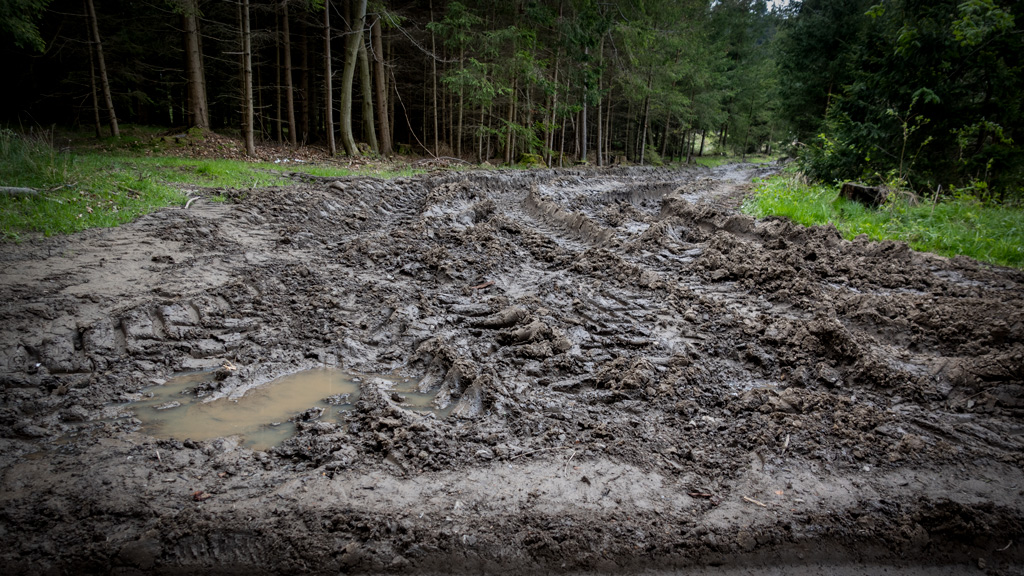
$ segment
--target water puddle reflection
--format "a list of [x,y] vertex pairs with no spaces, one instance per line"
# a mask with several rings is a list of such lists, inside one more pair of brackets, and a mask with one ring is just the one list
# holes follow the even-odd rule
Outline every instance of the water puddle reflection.
[[195,388],[214,381],[214,372],[187,373],[175,377],[162,385],[147,389],[144,393],[153,395],[132,404],[147,434],[160,438],[203,440],[235,435],[240,436],[244,446],[258,450],[265,450],[281,443],[295,433],[295,423],[288,420],[315,406],[324,410],[321,420],[336,422],[342,412],[351,410],[359,397],[361,380],[372,378],[379,381],[378,385],[390,391],[392,399],[405,409],[421,412],[432,412],[443,419],[452,409],[438,410],[433,402],[436,392],[418,393],[416,380],[388,375],[361,376],[335,369],[312,369],[285,376],[248,391],[240,398],[234,400],[226,398],[205,402],[193,392]]

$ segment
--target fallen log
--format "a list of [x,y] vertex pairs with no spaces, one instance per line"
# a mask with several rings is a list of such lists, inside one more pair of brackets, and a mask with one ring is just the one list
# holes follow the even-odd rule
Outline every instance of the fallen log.
[[841,194],[844,198],[864,204],[871,207],[878,207],[886,201],[887,197],[886,191],[879,187],[868,186],[860,183],[850,182],[845,182],[841,188]]
[[31,195],[38,194],[39,191],[31,188],[21,187],[14,187],[0,186],[0,194],[4,194],[13,196],[16,195]]

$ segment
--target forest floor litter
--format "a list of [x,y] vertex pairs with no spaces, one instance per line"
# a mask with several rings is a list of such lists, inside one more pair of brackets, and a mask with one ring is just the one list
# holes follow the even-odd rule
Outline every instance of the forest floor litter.
[[[244,572],[589,573],[694,570],[701,574],[834,573],[1024,573],[1024,272],[914,252],[903,243],[845,240],[831,227],[804,228],[778,218],[755,220],[736,211],[752,177],[771,168],[734,164],[712,170],[627,167],[521,171],[442,171],[401,179],[299,177],[293,186],[223,192],[231,202],[196,201],[150,214],[128,225],[5,245],[0,258],[0,537],[3,574]],[[350,388],[329,390],[285,421],[276,414],[233,436],[207,438],[157,427],[152,416],[242,402],[307,369],[345,379]],[[159,386],[191,373],[177,399],[158,397]],[[262,445],[256,435],[280,425],[285,439]]]

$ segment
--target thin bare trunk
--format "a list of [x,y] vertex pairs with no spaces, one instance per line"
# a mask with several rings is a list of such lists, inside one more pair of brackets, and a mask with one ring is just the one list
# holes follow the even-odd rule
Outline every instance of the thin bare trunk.
[[374,60],[374,74],[378,122],[380,131],[379,137],[380,143],[380,154],[386,157],[393,156],[391,132],[388,109],[387,87],[387,79],[385,75],[382,44],[380,18],[374,20],[371,30],[371,37]]
[[[431,55],[432,77],[433,113],[433,121],[434,127],[433,136],[434,152],[435,156],[440,154],[439,146],[438,123],[437,86],[436,49],[435,33],[431,32]],[[430,21],[434,22],[432,0],[429,4],[430,14]]]
[[95,73],[94,52],[91,41],[88,42],[90,58],[90,77],[91,95],[94,118],[95,134],[97,139],[102,138],[102,125],[100,116],[97,89],[95,78]]
[[508,114],[506,139],[505,160],[505,164],[511,164],[513,160],[513,152],[514,134],[513,125],[515,118],[516,95],[517,87],[517,78],[513,77]]
[[117,119],[112,99],[99,31],[94,6],[93,0],[86,0],[86,4],[91,28],[92,42],[95,46],[100,78],[106,106],[108,112],[111,132],[113,137],[119,138],[119,131]]
[[295,114],[291,45],[288,4],[287,0],[281,3],[282,11],[281,17],[282,23],[282,34],[284,70],[283,68],[285,99],[285,109],[288,125],[288,140],[292,147],[297,147],[297,130]]
[[670,133],[671,123],[673,115],[669,114],[664,127],[662,143],[660,154],[663,158],[667,158],[666,156],[668,148],[668,144]]
[[611,141],[612,137],[611,132],[612,108],[611,85],[609,88],[609,93],[607,97],[607,112],[605,122],[606,122],[605,129],[605,139],[606,137],[605,148],[608,162],[611,163],[613,160],[611,152]]
[[362,110],[364,135],[369,143],[374,153],[379,154],[380,152],[374,124],[374,117],[373,88],[371,84],[370,70],[365,42],[360,41],[359,47],[360,82],[362,95]]
[[648,77],[647,90],[648,93],[646,99],[643,116],[642,136],[640,142],[640,153],[639,164],[643,165],[646,149],[651,98],[650,94],[653,78],[653,70],[651,70]]
[[242,128],[247,156],[255,156],[254,131],[253,91],[252,78],[251,45],[249,14],[249,0],[242,0],[238,5],[240,26],[241,62],[243,91],[242,114]]
[[183,16],[185,33],[186,53],[186,69],[188,80],[188,93],[190,125],[202,129],[208,129],[210,124],[206,93],[205,76],[203,69],[201,54],[201,44],[198,19],[198,8],[196,0],[186,0]]
[[[459,87],[458,116],[457,132],[455,137],[456,141],[456,155],[458,158],[462,158],[462,143],[463,129],[464,107],[464,88],[460,85]],[[460,49],[460,70],[464,71],[464,49]]]
[[359,155],[352,127],[352,93],[355,70],[358,58],[359,47],[362,42],[362,35],[367,4],[367,0],[357,0],[356,13],[352,20],[350,32],[346,38],[345,47],[345,55],[342,79],[341,92],[340,131],[343,146],[347,154],[354,157]]
[[[588,161],[588,155],[587,144],[588,136],[587,131],[588,125],[587,112],[588,114],[587,95],[587,91],[588,87],[585,83],[582,98],[582,108],[580,116],[580,161],[586,164]],[[584,53],[589,61],[589,46],[584,48]]]
[[324,111],[325,117],[324,122],[327,140],[328,154],[334,156],[337,152],[335,140],[333,120],[333,100],[331,58],[330,0],[325,0],[324,5],[324,73],[325,95]]
[[275,129],[275,138],[278,143],[283,143],[283,137],[282,82],[282,60],[281,55],[282,47],[280,46],[281,38],[279,20],[276,24],[277,32],[275,36],[277,42],[275,52],[275,94],[276,106]]

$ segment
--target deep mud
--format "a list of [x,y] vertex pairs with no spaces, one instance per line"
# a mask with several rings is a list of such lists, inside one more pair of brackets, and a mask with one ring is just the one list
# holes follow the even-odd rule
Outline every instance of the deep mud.
[[[0,467],[0,573],[28,573],[555,572],[667,571],[692,566],[707,574],[907,571],[911,573],[1021,573],[1024,565],[1024,273],[910,251],[904,244],[843,240],[832,227],[805,229],[778,218],[755,221],[735,211],[755,168],[734,167],[712,172],[641,169],[442,173],[402,180],[347,179],[297,182],[294,187],[238,192],[230,203],[196,202],[187,209],[166,209],[124,227],[3,246],[0,277]],[[235,365],[202,391],[211,398],[236,395],[285,374],[316,366],[411,377],[452,411],[447,418],[409,410],[398,397],[365,378],[356,407],[337,420],[303,414],[297,435],[265,453],[242,448],[237,438],[160,440],[147,435],[128,402],[179,372],[222,367]]]

